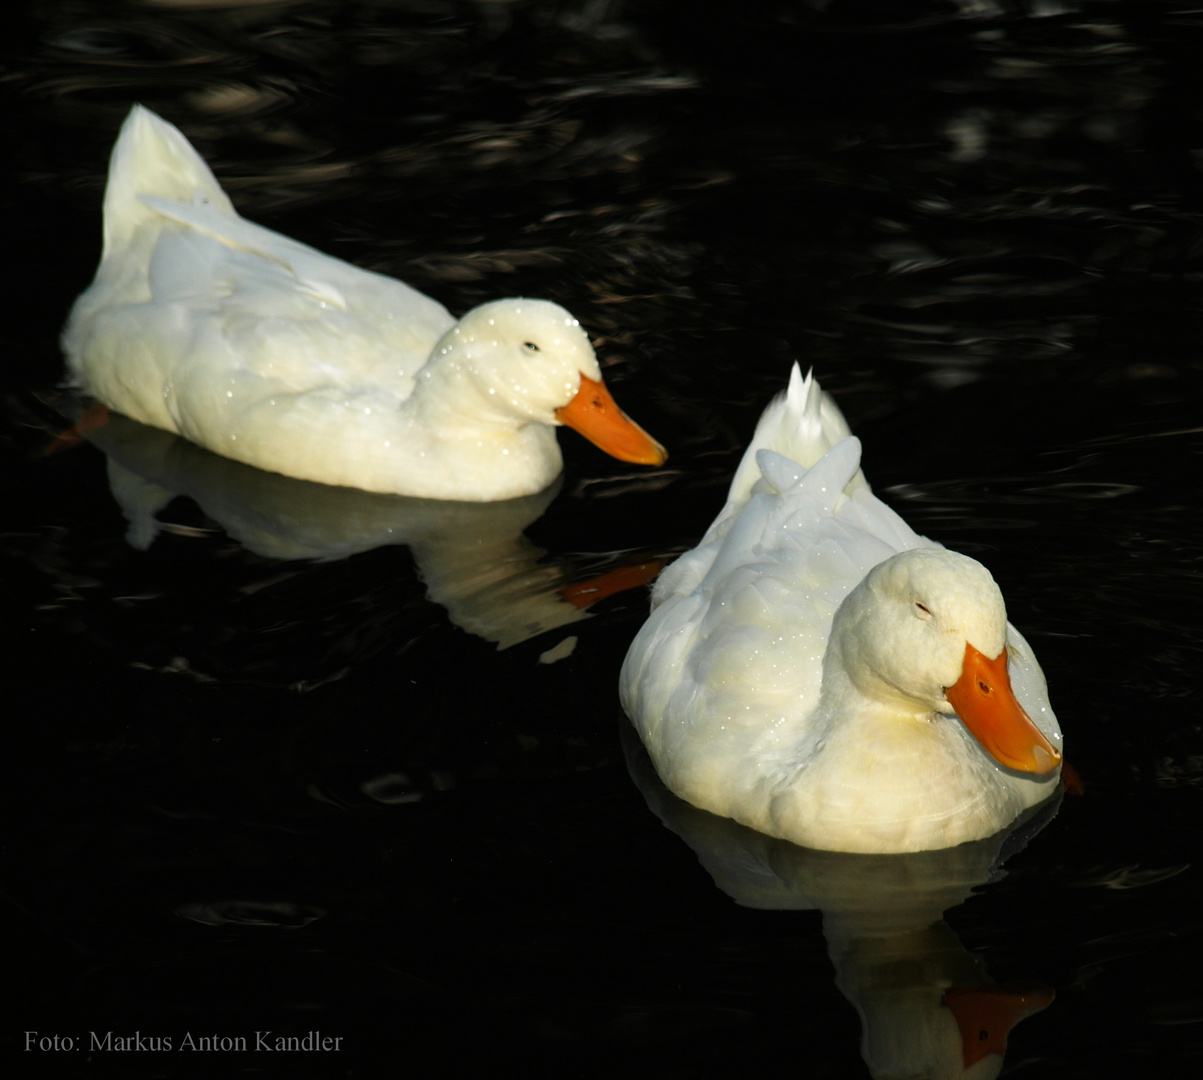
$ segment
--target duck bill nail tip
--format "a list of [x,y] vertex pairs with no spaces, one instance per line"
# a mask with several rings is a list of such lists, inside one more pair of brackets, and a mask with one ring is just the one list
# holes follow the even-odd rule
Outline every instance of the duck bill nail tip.
[[572,428],[613,457],[631,463],[658,466],[667,461],[667,453],[663,446],[627,416],[616,403],[603,382],[593,380],[582,374],[579,391],[570,402],[556,411],[556,418],[563,424]]
[[1016,698],[1010,684],[1006,649],[991,661],[972,645],[967,643],[961,676],[954,685],[946,689],[946,695],[967,728],[996,761],[1009,768],[1040,775],[1053,771],[1061,763],[1061,754],[1036,726]]

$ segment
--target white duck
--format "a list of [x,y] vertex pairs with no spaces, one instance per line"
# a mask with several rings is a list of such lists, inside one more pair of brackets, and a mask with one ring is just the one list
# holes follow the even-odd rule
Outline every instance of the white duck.
[[294,477],[381,492],[456,500],[493,501],[535,493],[550,484],[563,466],[553,427],[567,423],[622,461],[662,464],[665,450],[618,409],[606,389],[589,339],[568,311],[544,300],[509,299],[478,306],[457,323],[442,305],[395,279],[365,271],[240,218],[204,162],[177,129],[141,106],[132,108],[113,150],[105,198],[103,254],[95,279],[74,305],[62,337],[73,384],[115,410],[244,463]]
[[860,446],[836,406],[794,366],[788,391],[768,407],[733,480],[727,503],[699,545],[663,572],[653,592],[651,616],[631,646],[621,673],[622,701],[667,788],[694,805],[804,846],[835,851],[885,853],[939,849],[990,836],[1054,792],[1060,773],[1061,737],[1042,672],[1025,639],[1008,623],[1001,592],[984,566],[918,535],[872,493],[859,469]]

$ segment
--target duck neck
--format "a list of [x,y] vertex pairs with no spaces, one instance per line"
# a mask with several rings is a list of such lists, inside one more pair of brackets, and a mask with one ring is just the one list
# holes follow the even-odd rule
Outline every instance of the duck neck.
[[501,406],[465,363],[449,364],[436,355],[416,376],[413,392],[401,403],[391,422],[396,445],[407,448],[416,459],[414,475],[409,476],[407,493],[423,497],[443,498],[449,475],[460,499],[492,501],[530,495],[545,489],[561,471],[562,460],[553,426],[530,421]]
[[413,392],[404,404],[403,411],[408,411],[412,420],[430,430],[449,432],[465,438],[496,437],[499,432],[516,432],[525,425],[525,421],[499,406],[496,395],[480,384],[472,364],[439,355],[436,348],[435,355],[417,374]]
[[853,701],[855,713],[870,716],[880,713],[884,717],[912,716],[917,721],[929,721],[935,716],[933,710],[885,680],[865,664],[855,645],[848,646],[846,635],[839,633],[838,618],[823,660],[822,687],[820,697],[820,712],[831,713],[848,710],[848,703]]

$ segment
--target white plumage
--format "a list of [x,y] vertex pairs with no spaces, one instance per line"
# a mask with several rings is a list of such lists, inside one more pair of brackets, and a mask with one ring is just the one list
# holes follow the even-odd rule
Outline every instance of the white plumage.
[[241,218],[203,161],[178,130],[143,107],[134,106],[114,147],[104,203],[104,247],[95,281],[76,301],[62,338],[73,383],[111,408],[238,461],[294,477],[376,491],[446,499],[490,501],[534,493],[552,482],[562,465],[553,427],[566,422],[622,460],[660,464],[664,450],[621,413],[605,389],[590,340],[568,311],[544,300],[509,299],[476,307],[457,323],[442,305],[395,279],[360,269]]
[[651,616],[632,644],[621,673],[622,700],[666,786],[692,804],[811,848],[874,853],[937,849],[992,835],[1054,791],[1059,777],[1061,737],[1040,667],[1023,637],[1008,623],[1001,594],[985,567],[918,535],[873,494],[859,469],[860,447],[835,405],[795,367],[788,390],[767,409],[732,482],[729,499],[699,545],[666,570],[654,588]]

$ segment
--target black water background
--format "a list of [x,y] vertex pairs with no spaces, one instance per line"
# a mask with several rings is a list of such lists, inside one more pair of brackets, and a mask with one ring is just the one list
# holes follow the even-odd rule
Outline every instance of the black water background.
[[[56,330],[95,265],[103,165],[120,117],[137,99],[183,125],[248,217],[430,291],[456,312],[496,295],[537,294],[565,303],[597,337],[617,396],[673,450],[671,475],[647,482],[567,438],[565,492],[531,535],[583,569],[623,549],[669,555],[701,535],[759,412],[795,359],[814,368],[864,440],[867,476],[917,528],[988,563],[1042,660],[1084,789],[997,882],[948,918],[997,979],[1039,978],[1057,988],[1057,1004],[1016,1029],[1007,1061],[1027,1075],[1128,1075],[1135,1067],[1188,1076],[1203,1046],[1198,987],[1199,610],[1201,82],[1199,17],[1187,4],[696,4],[687,20],[673,4],[297,4],[230,12],[60,2],[27,5],[5,50],[7,243],[5,549],[10,695],[6,781],[6,965],[22,998],[12,1029],[51,1032],[330,1028],[355,1049],[336,1061],[295,1063],[320,1075],[520,1062],[535,1075],[728,1075],[734,1068],[858,1076],[856,1016],[834,988],[816,916],[736,909],[649,813],[622,766],[614,679],[644,603],[631,593],[604,603],[568,662],[535,664],[556,635],[499,653],[448,625],[399,549],[382,549],[339,564],[281,567],[243,552],[182,503],[169,514],[185,527],[143,554],[127,549],[97,451],[38,456],[55,418],[37,396],[60,376]],[[185,1061],[16,1056],[23,1070],[183,1070]],[[233,900],[271,905],[262,926],[201,924],[180,913]],[[419,800],[386,806],[363,795],[365,778],[407,774]]]

